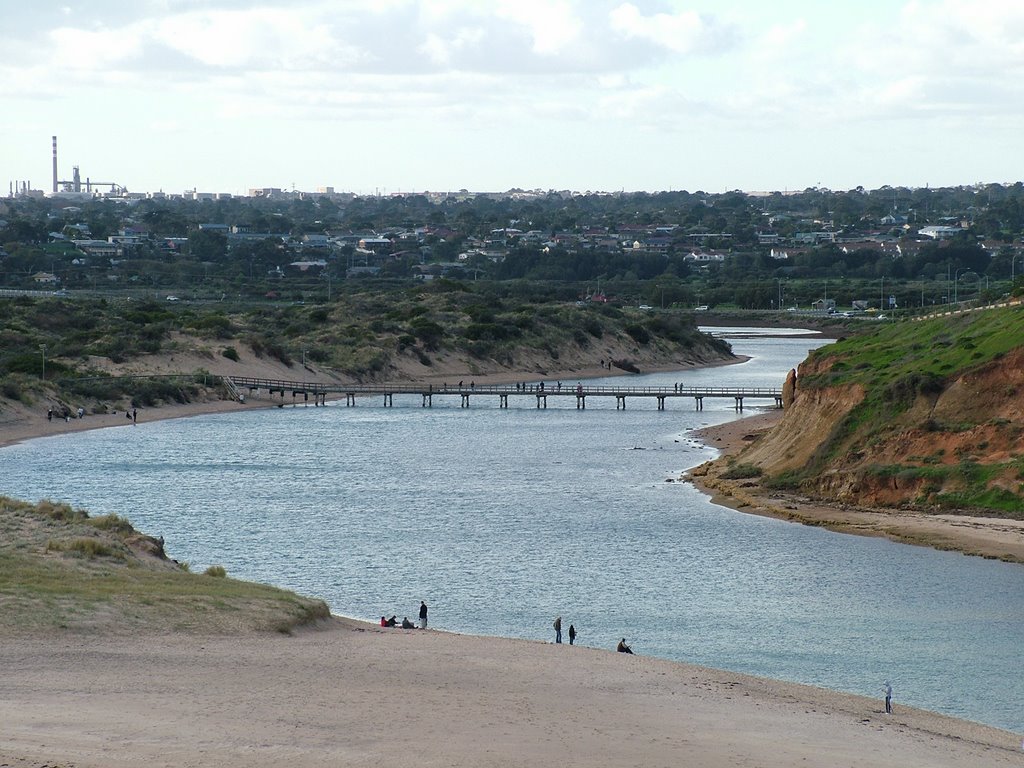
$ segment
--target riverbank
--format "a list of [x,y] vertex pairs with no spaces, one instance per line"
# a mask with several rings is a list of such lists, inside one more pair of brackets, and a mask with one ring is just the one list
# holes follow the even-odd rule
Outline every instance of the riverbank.
[[157,766],[254,765],[367,765],[385,760],[414,760],[431,766],[537,765],[563,761],[586,766],[654,765],[756,766],[868,766],[884,758],[907,766],[1021,765],[1018,735],[901,707],[898,687],[895,716],[883,715],[881,701],[598,649],[436,632],[389,630],[341,619],[293,636],[238,634],[228,637],[152,634],[129,638],[109,627],[88,636],[61,631],[42,637],[3,637],[0,652],[9,694],[1,703],[0,765],[93,768],[147,762]]
[[[32,408],[9,402],[0,411],[0,448],[35,438],[113,427],[122,427],[132,425],[131,412],[123,409],[101,414],[87,413],[81,418],[56,416],[50,419],[45,404]],[[455,385],[459,381],[483,385],[513,385],[517,383],[562,382],[563,386],[573,386],[577,381],[610,377],[627,377],[636,375],[618,368],[592,365],[569,370],[548,372],[541,376],[534,372],[499,372],[471,374],[450,370],[415,379],[418,383]],[[162,420],[275,407],[316,407],[306,402],[294,403],[271,397],[266,391],[248,396],[244,403],[219,397],[187,403],[167,403],[156,407],[136,409],[137,422],[142,423]],[[257,367],[249,365],[241,372],[220,371],[217,375],[235,375],[283,381],[300,381],[338,385],[338,379],[311,366],[300,370],[293,370],[264,361]],[[735,359],[687,364],[680,361],[654,366],[646,365],[641,373],[662,373],[735,364],[747,360],[743,355]],[[161,365],[148,365],[147,370],[157,374],[179,373],[201,362],[180,356]]]
[[884,714],[882,698],[872,699],[606,650],[531,641],[454,635],[435,631],[388,629],[337,618],[296,635],[168,636],[70,635],[4,639],[0,652],[8,694],[0,699],[0,764],[20,768],[73,765],[77,768],[220,766],[368,766],[393,761],[448,767],[572,765],[612,768],[624,765],[787,768],[805,763],[820,768],[873,768],[879,761],[912,768],[966,768],[1022,765],[1020,737],[1009,732],[901,706],[897,689],[893,715]]
[[950,514],[933,514],[901,509],[871,509],[844,505],[832,505],[796,494],[764,489],[756,479],[731,479],[722,476],[729,466],[729,459],[774,426],[782,416],[782,411],[772,411],[698,430],[693,435],[719,450],[722,455],[717,459],[690,470],[683,477],[710,496],[715,503],[741,511],[829,529],[841,533],[884,537],[895,541],[1017,563],[1024,563],[1024,521]]

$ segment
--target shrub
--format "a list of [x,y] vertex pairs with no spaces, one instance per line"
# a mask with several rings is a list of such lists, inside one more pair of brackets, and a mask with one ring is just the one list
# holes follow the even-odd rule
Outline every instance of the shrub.
[[722,479],[736,480],[762,477],[763,469],[753,464],[745,463],[737,464],[730,467],[721,474]]
[[592,317],[588,317],[582,322],[582,326],[585,331],[595,338],[600,339],[603,335],[603,327],[598,319]]
[[650,334],[648,330],[642,326],[637,324],[629,324],[625,328],[626,333],[638,343],[646,345],[650,342]]
[[204,571],[204,575],[216,578],[225,578],[227,574],[225,568],[219,565],[211,565]]
[[129,521],[115,514],[109,514],[87,519],[89,525],[100,530],[115,532],[121,534],[130,534],[135,532],[133,527]]
[[237,362],[241,359],[237,351],[234,347],[226,347],[222,352],[222,356],[228,359]]
[[65,542],[54,540],[47,541],[47,551],[64,551],[83,556],[91,559],[99,557],[112,557],[123,558],[123,553],[99,539],[82,537]]

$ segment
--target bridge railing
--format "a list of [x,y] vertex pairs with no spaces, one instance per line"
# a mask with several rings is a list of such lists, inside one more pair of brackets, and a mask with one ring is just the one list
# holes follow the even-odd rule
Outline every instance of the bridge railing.
[[564,385],[560,388],[556,385],[522,384],[518,385],[452,384],[349,384],[293,381],[232,376],[231,380],[235,386],[278,391],[313,392],[330,392],[360,394],[458,394],[481,395],[492,394],[570,396],[574,395],[595,396],[642,396],[729,397],[781,397],[781,388],[769,387],[659,387]]

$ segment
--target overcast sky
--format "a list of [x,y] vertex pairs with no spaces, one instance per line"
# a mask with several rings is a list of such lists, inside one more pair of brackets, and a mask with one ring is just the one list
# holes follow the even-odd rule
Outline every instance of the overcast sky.
[[238,192],[265,186],[311,190],[324,185],[358,193],[526,188],[588,190],[784,190],[820,186],[837,189],[1013,182],[1024,178],[1024,2],[1018,0],[180,0],[0,0],[0,182],[25,181],[48,191],[51,185],[51,135],[58,135],[61,180],[80,165],[82,177],[125,185],[132,190]]

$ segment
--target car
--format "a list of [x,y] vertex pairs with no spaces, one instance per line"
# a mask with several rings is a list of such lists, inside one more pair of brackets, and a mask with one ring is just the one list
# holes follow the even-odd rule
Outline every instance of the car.
[[650,305],[642,304],[643,305],[639,305],[638,309],[642,311],[648,311],[653,309],[654,308]]
[[166,298],[167,301],[172,302],[176,302],[180,300],[179,297],[172,295],[168,295]]
[[699,311],[701,312],[706,311],[709,309],[708,305],[699,305],[694,308],[694,311]]

